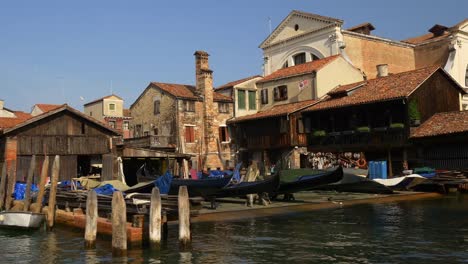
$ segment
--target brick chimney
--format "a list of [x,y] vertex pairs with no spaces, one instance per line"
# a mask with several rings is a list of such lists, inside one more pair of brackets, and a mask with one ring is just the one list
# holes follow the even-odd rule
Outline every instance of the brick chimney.
[[389,76],[388,75],[388,64],[380,64],[376,66],[377,68],[377,76],[378,78],[383,77]]
[[222,163],[217,155],[218,149],[216,138],[217,132],[215,126],[214,120],[216,113],[213,101],[214,92],[213,85],[213,79],[212,75],[213,71],[209,69],[208,56],[210,55],[204,51],[197,51],[194,53],[195,59],[196,83],[196,94],[202,98],[203,102],[203,128],[204,142],[202,158],[206,167],[216,168],[217,167],[222,167]]

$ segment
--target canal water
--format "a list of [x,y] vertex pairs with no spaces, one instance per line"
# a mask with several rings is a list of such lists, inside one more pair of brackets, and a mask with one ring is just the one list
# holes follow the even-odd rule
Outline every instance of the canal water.
[[7,230],[0,230],[0,263],[468,263],[468,194],[434,199],[382,204],[360,205],[344,208],[324,210],[278,217],[250,219],[242,221],[230,222],[199,223],[193,226],[193,249],[186,252],[179,252],[178,247],[176,226],[169,226],[169,240],[161,251],[134,249],[129,251],[127,257],[113,258],[111,252],[111,240],[97,240],[97,250],[84,250],[82,234],[76,231],[59,228],[52,232],[39,231],[29,234]]

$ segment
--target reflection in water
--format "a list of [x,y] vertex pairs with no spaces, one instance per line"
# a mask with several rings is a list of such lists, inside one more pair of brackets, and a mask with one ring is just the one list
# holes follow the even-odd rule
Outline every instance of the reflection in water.
[[177,228],[170,228],[168,241],[160,251],[155,250],[129,249],[126,257],[112,258],[111,240],[97,240],[96,249],[90,250],[84,249],[82,232],[76,232],[57,227],[53,232],[38,231],[33,233],[16,232],[0,230],[1,263],[185,263],[275,263],[279,262],[298,263],[406,263],[437,262],[454,263],[466,261],[468,257],[468,199],[461,197],[446,197],[442,199],[371,205],[363,205],[311,212],[306,214],[293,214],[281,217],[254,219],[235,222],[200,223],[193,226],[193,234],[192,250],[187,252],[179,252]]

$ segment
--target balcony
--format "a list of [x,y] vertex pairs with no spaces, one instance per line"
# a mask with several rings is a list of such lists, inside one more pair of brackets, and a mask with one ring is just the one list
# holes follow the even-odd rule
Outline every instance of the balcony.
[[176,143],[176,137],[174,136],[148,135],[150,136],[146,136],[135,138],[130,138],[124,139],[124,145],[128,147],[140,148],[161,149],[175,149],[177,144]]

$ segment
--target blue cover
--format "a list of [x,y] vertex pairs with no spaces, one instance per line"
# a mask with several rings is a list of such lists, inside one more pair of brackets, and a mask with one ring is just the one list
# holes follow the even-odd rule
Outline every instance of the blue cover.
[[224,177],[224,175],[223,171],[217,170],[214,170],[210,171],[210,173],[208,177],[213,178],[220,178]]
[[[13,196],[14,194],[14,199],[17,200],[23,200],[24,198],[27,185],[26,183],[16,182]],[[38,190],[37,186],[36,184],[32,184],[31,187],[31,192],[37,192]]]
[[232,181],[234,181],[239,182],[241,178],[240,173],[240,169],[242,165],[242,162],[241,162],[237,164],[233,173]]
[[94,189],[97,194],[112,196],[115,191],[119,191],[118,190],[114,188],[111,184],[106,184],[102,186]]
[[168,194],[171,186],[171,184],[173,177],[169,170],[165,173],[165,174],[155,180],[154,183],[155,187],[158,187],[160,194]]

